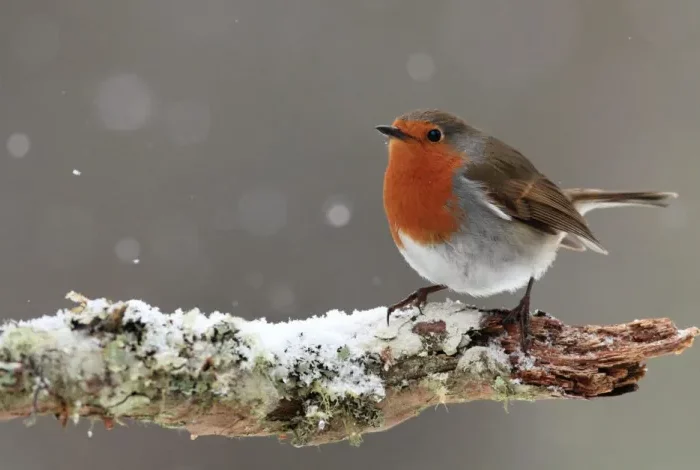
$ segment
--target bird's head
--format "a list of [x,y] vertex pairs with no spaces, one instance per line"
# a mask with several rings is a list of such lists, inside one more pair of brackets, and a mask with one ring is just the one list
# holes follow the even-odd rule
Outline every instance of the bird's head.
[[397,117],[391,125],[384,125],[376,126],[376,130],[389,138],[389,158],[405,162],[412,161],[424,164],[439,163],[440,159],[451,159],[458,158],[467,161],[477,148],[483,141],[481,132],[470,126],[463,120],[457,116],[447,112],[438,110],[418,110],[409,112]]

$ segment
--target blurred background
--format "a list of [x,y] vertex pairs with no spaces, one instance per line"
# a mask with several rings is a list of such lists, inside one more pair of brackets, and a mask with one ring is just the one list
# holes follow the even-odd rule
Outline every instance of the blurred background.
[[[651,316],[670,316],[681,327],[700,324],[697,307],[700,149],[700,1],[451,0],[427,2],[388,0],[265,2],[226,0],[126,0],[111,2],[80,0],[4,0],[0,15],[0,289],[2,318],[31,318],[70,305],[62,297],[72,288],[91,297],[140,298],[167,311],[196,306],[252,318],[302,318],[336,308],[351,310],[391,304],[423,283],[394,249],[384,217],[381,198],[386,156],[385,139],[372,128],[416,107],[437,107],[452,111],[520,149],[561,186],[677,190],[682,197],[666,210],[625,209],[595,212],[588,219],[610,256],[565,252],[534,291],[533,305],[571,323],[611,323]],[[28,429],[19,421],[0,424],[2,470],[63,469],[203,470],[225,468],[355,468],[586,469],[590,468],[679,469],[697,466],[698,351],[693,348],[680,357],[654,359],[638,393],[599,401],[515,403],[505,413],[501,404],[487,402],[431,409],[389,432],[366,436],[360,449],[344,444],[297,450],[272,438],[239,440],[211,437],[190,441],[188,434],[135,423],[107,432],[99,425],[88,439],[89,422],[63,430],[49,417]],[[518,296],[503,295],[478,302],[487,306],[513,306]]]

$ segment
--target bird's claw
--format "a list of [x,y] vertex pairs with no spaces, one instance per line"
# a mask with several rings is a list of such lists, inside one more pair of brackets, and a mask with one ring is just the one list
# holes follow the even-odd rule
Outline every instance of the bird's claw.
[[420,315],[423,315],[422,307],[427,303],[427,298],[429,294],[437,292],[446,289],[447,285],[438,284],[423,287],[418,289],[401,301],[391,306],[387,310],[387,325],[389,325],[390,316],[393,311],[404,308],[409,305],[411,305],[418,308]]
[[521,300],[519,304],[508,312],[502,320],[503,324],[512,323],[516,321],[519,321],[520,339],[521,347],[524,354],[527,354],[528,345],[530,312],[529,311],[529,299],[526,298]]
[[390,317],[393,312],[397,310],[400,310],[409,305],[418,308],[420,316],[423,314],[422,308],[427,302],[427,295],[428,293],[420,289],[419,289],[412,293],[404,299],[391,306],[387,310],[387,326],[390,322]]

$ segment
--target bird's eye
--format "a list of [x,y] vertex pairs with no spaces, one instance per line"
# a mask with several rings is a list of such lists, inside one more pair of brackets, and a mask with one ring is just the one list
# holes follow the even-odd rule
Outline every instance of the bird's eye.
[[436,129],[431,129],[427,134],[427,139],[432,142],[438,142],[442,139],[442,134],[440,130]]

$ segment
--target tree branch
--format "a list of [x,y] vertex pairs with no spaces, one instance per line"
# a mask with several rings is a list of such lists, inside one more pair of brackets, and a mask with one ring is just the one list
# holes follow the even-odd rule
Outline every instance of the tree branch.
[[669,319],[651,319],[610,326],[567,326],[547,314],[536,312],[531,321],[534,337],[528,357],[519,352],[517,327],[501,324],[502,312],[483,311],[454,302],[429,304],[417,318],[412,311],[398,312],[387,327],[384,307],[347,314],[337,311],[305,320],[273,324],[262,320],[248,321],[217,312],[207,316],[197,310],[165,314],[141,301],[115,302],[90,300],[72,292],[68,297],[79,306],[34,320],[6,323],[0,332],[0,420],[53,413],[63,424],[84,417],[101,419],[109,429],[123,418],[154,422],[162,426],[187,429],[193,436],[214,434],[235,437],[274,435],[290,439],[294,445],[322,444],[346,439],[359,444],[363,433],[386,430],[412,417],[429,406],[482,399],[507,401],[555,398],[589,398],[619,395],[636,390],[638,381],[645,375],[645,359],[682,351],[690,346],[700,329],[678,330]]

